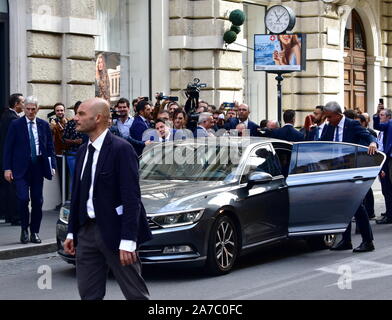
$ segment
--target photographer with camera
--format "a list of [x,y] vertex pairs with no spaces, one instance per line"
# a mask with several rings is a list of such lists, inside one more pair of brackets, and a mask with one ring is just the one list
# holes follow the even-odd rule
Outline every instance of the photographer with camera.
[[200,103],[199,99],[200,93],[200,88],[206,88],[207,84],[200,83],[200,79],[195,78],[193,82],[188,84],[185,93],[188,99],[185,105],[185,111],[188,117],[188,121],[187,128],[193,132],[197,131],[199,116],[202,113],[207,111],[206,106],[202,104],[200,107]]
[[130,116],[130,104],[129,100],[125,98],[121,98],[117,103],[117,104],[114,111],[112,111],[112,116],[113,126],[117,127],[120,134],[124,139],[128,139],[130,135],[130,128],[131,128],[134,121],[134,118]]

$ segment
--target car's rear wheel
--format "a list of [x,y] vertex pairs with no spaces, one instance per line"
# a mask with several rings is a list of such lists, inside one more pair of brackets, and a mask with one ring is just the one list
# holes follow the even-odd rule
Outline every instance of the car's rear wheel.
[[206,267],[208,273],[214,275],[221,275],[229,273],[235,263],[239,250],[239,244],[236,226],[231,218],[227,216],[219,216],[216,221],[211,231],[208,247],[208,251]]
[[328,235],[315,236],[309,237],[307,240],[309,246],[314,250],[320,250],[327,249],[331,248],[336,240],[337,235],[335,234],[326,234]]

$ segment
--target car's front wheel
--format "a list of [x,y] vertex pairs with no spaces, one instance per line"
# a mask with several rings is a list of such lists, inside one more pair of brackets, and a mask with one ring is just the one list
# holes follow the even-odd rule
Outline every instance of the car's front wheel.
[[207,261],[206,263],[207,273],[214,275],[220,275],[227,274],[232,268],[238,255],[239,249],[239,245],[238,236],[235,224],[231,218],[227,216],[219,216],[213,226],[209,240]]

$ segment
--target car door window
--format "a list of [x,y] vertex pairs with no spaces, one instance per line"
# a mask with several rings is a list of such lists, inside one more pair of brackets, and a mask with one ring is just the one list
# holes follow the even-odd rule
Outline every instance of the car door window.
[[264,172],[270,174],[274,177],[282,175],[280,164],[278,159],[275,153],[270,146],[263,146],[253,150],[250,155],[247,161],[243,176],[242,175],[241,183],[247,183],[249,175],[253,173],[260,172]]
[[368,155],[368,149],[363,147],[358,147],[357,156],[357,166],[358,168],[362,168],[380,166],[384,160],[384,156],[380,153],[376,153],[375,155],[371,156]]
[[357,146],[338,144],[324,143],[319,143],[315,144],[311,143],[309,144],[300,144],[295,146],[294,149],[297,157],[296,161],[292,161],[292,167],[290,171],[291,174],[297,174],[317,172],[355,168],[356,164],[356,154]]

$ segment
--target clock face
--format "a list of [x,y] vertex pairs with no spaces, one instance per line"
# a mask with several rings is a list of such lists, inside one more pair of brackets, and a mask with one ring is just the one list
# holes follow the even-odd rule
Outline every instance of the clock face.
[[283,6],[278,5],[270,8],[267,13],[265,18],[265,22],[266,26],[270,32],[277,34],[279,34],[285,32],[289,28],[292,23],[293,18],[291,14],[287,8]]

